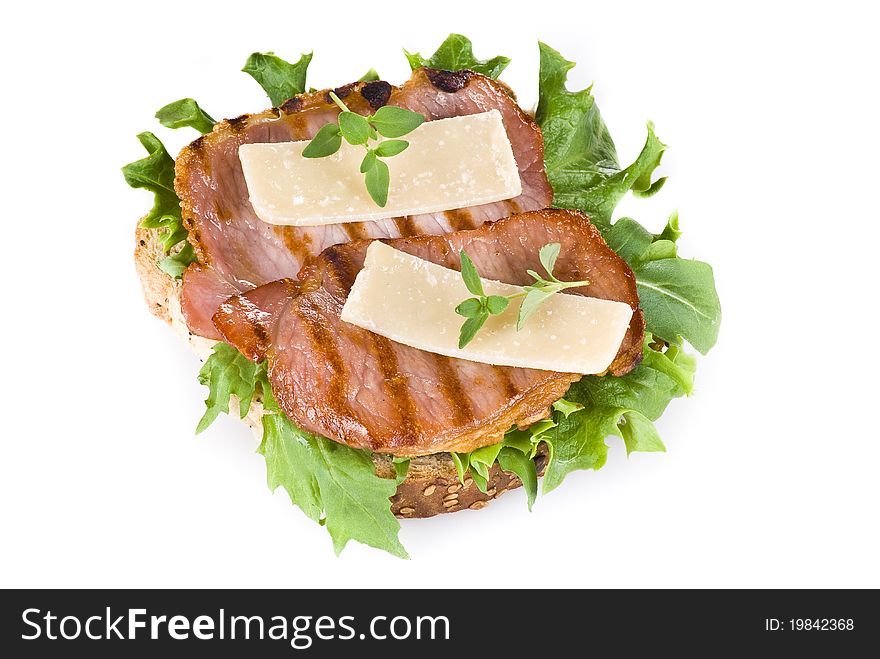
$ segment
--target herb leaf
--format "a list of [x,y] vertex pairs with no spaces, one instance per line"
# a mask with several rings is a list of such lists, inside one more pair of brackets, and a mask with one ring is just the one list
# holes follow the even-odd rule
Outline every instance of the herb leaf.
[[391,157],[397,155],[409,147],[409,142],[402,140],[387,140],[379,143],[375,150],[377,156],[382,157]]
[[533,315],[539,306],[558,291],[541,288],[527,287],[528,291],[520,306],[517,321],[517,330],[520,330],[531,315]]
[[561,247],[561,243],[548,243],[539,250],[539,258],[541,263],[550,278],[554,279],[553,272]]
[[463,280],[468,290],[473,294],[481,297],[485,297],[485,295],[479,274],[475,266],[470,258],[463,249],[460,254],[461,266],[461,272]]
[[383,207],[386,205],[389,191],[390,175],[388,165],[384,162],[377,159],[375,163],[365,174],[365,181],[366,187],[371,197],[378,206]]
[[[492,295],[486,297],[479,274],[471,260],[463,250],[460,252],[462,278],[469,291],[479,297],[466,300],[456,307],[456,312],[473,319],[478,312],[496,315],[503,313],[507,308],[511,299],[524,297],[518,312],[517,331],[521,330],[525,322],[536,310],[538,306],[555,294],[566,289],[588,285],[590,281],[562,282],[553,275],[553,270],[560,251],[560,243],[549,243],[539,249],[539,258],[550,279],[545,279],[532,270],[525,271],[536,280],[535,284],[522,287],[521,292],[506,296]],[[460,335],[459,348],[463,348],[473,337],[482,324],[471,323],[466,330],[464,325]]]
[[467,318],[461,327],[458,346],[460,350],[465,347],[473,338],[489,317],[488,311],[481,311],[475,316]]
[[271,52],[263,53],[256,52],[250,55],[242,70],[255,79],[262,87],[275,107],[282,105],[285,101],[305,91],[307,70],[313,56],[313,53],[303,54],[299,60],[293,64],[282,59]]
[[468,69],[492,78],[496,80],[510,62],[509,58],[500,55],[489,60],[478,60],[473,53],[472,42],[465,36],[458,34],[450,34],[428,60],[417,53],[411,53],[404,51],[412,70],[425,66],[438,69],[453,71]]
[[477,298],[467,298],[454,309],[457,314],[467,318],[475,317],[483,311],[483,304],[481,300]]
[[302,152],[302,156],[308,158],[322,158],[333,154],[337,152],[341,146],[342,139],[339,127],[335,124],[325,124],[317,133]]
[[339,114],[338,121],[338,127],[343,137],[352,145],[364,145],[369,141],[371,134],[370,125],[365,117],[350,111],[344,111]]
[[183,127],[192,127],[204,134],[211,132],[216,121],[206,113],[193,98],[185,98],[165,105],[157,111],[155,116],[163,126],[175,129]]
[[367,151],[359,168],[361,173],[365,174],[365,186],[372,199],[378,206],[383,207],[387,204],[390,181],[390,173],[387,164],[379,159],[399,154],[409,146],[409,142],[402,140],[385,140],[372,149],[369,145],[370,139],[378,139],[379,132],[388,137],[395,137],[411,131],[425,120],[423,115],[400,108],[386,107],[380,108],[376,115],[365,117],[350,111],[344,102],[335,93],[329,92],[330,98],[341,110],[336,124],[325,125],[303,152],[304,157],[324,157],[336,152],[341,146],[341,137],[353,145],[363,145]]
[[495,295],[491,295],[486,298],[486,307],[490,314],[494,315],[498,315],[504,312],[509,305],[509,299],[506,297]]
[[377,159],[377,155],[375,150],[368,150],[365,155],[360,166],[359,171],[362,173],[366,173],[376,165]]
[[377,81],[381,79],[378,73],[374,68],[370,68],[365,74],[358,79],[358,81],[362,82],[366,82]]
[[406,109],[393,106],[382,106],[369,120],[371,125],[383,136],[389,138],[395,138],[403,136],[411,132],[425,121],[424,115]]

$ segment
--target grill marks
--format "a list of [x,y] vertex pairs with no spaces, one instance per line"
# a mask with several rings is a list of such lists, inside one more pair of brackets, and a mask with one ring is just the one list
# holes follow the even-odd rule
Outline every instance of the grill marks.
[[[345,359],[338,349],[334,335],[322,322],[322,312],[308,296],[303,296],[302,304],[291,307],[291,313],[299,316],[301,322],[299,324],[310,340],[312,350],[332,372],[328,384],[324,405],[329,408],[330,413],[325,412],[322,414],[331,424],[339,426],[337,432],[343,432],[352,425],[363,427],[356,412],[350,404],[348,388],[349,378]],[[270,378],[272,377],[276,362],[270,361]],[[283,409],[285,404],[279,401]],[[273,383],[273,393],[275,388]]]
[[518,395],[519,391],[514,384],[510,374],[512,369],[509,367],[496,366],[494,367],[495,380],[498,387],[503,391],[505,396],[509,398],[513,398]]
[[312,254],[311,244],[311,237],[306,233],[297,230],[293,227],[285,226],[273,226],[272,230],[276,235],[280,237],[288,251],[302,261]]
[[446,211],[444,214],[452,231],[457,231],[475,228],[475,223],[471,211],[465,208]]
[[356,265],[351,261],[349,253],[331,246],[322,254],[323,268],[319,271],[325,277],[329,278],[333,285],[340,290],[349,291],[353,285],[356,277],[361,267],[361,264]]
[[[328,248],[301,270],[297,289],[269,284],[233,298],[222,306],[214,321],[225,339],[247,355],[260,353],[264,339],[251,325],[257,309],[272,341],[265,353],[274,394],[285,413],[300,427],[351,446],[400,456],[421,455],[445,451],[469,451],[494,442],[513,425],[544,416],[552,403],[562,397],[579,375],[488,365],[444,357],[399,344],[342,321],[340,313],[371,241],[359,241]],[[519,214],[473,230],[443,235],[393,239],[386,242],[397,249],[446,266],[457,263],[460,251],[466,246],[478,269],[486,277],[521,285],[532,282],[525,269],[539,269],[538,249],[549,242],[561,242],[564,256],[556,267],[563,281],[576,272],[589,272],[593,284],[578,293],[627,302],[636,310],[638,303],[634,277],[624,262],[608,248],[597,231],[582,214],[557,209]],[[637,311],[610,371],[618,375],[628,372],[639,361],[644,326],[641,311]]]
[[440,392],[444,399],[454,422],[461,424],[465,424],[473,420],[475,416],[468,394],[454,366],[454,360],[446,356],[433,354],[434,367],[438,378]]
[[393,220],[394,224],[400,237],[408,237],[418,235],[419,233],[415,220],[413,216],[394,217]]
[[399,431],[394,441],[397,445],[412,446],[416,442],[419,435],[420,425],[417,407],[412,395],[406,376],[400,372],[398,360],[395,351],[395,344],[387,338],[371,333],[366,333],[372,343],[373,353],[383,377],[383,384],[389,400],[395,401],[393,409],[399,416]]
[[340,225],[348,237],[350,241],[369,238],[370,236],[368,229],[365,222],[349,222]]
[[508,215],[512,215],[517,213],[523,210],[519,203],[513,199],[509,199],[502,202],[505,206],[508,212]]

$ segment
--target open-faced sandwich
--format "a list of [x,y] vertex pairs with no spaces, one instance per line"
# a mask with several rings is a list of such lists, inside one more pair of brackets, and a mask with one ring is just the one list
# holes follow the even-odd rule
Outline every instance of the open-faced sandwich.
[[716,342],[721,313],[710,266],[677,256],[678,216],[656,235],[628,217],[612,222],[612,212],[624,194],[653,195],[666,179],[653,177],[665,148],[649,125],[646,145],[633,163],[623,168],[589,89],[570,93],[564,84],[572,62],[540,43],[539,103],[534,114],[518,106],[514,91],[497,79],[508,59],[477,60],[466,37],[451,35],[431,58],[407,52],[413,76],[395,87],[371,71],[359,81],[323,91],[306,88],[307,54],[293,65],[272,54],[252,54],[244,69],[265,88],[273,108],[216,123],[192,98],[170,103],[156,114],[163,126],[203,132],[173,160],[153,133],[138,135],[149,156],[123,168],[128,184],[154,192],[154,208],[137,224],[136,264],[150,309],[187,339],[204,363],[198,379],[210,389],[198,433],[232,406],[260,436],[271,489],[282,485],[306,515],[326,525],[338,553],[350,538],[404,557],[397,519],[480,508],[504,491],[524,485],[531,508],[543,474],[543,493],[555,489],[572,469],[598,469],[606,462],[606,437],[621,436],[628,452],[665,450],[652,423],[672,399],[692,392],[695,361],[684,350],[685,342],[705,354]]

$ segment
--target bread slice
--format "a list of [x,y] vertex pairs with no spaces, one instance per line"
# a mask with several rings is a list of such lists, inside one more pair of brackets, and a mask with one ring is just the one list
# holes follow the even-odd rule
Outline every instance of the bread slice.
[[[504,472],[496,463],[490,470],[486,493],[481,492],[467,474],[463,483],[459,480],[454,462],[448,452],[411,458],[407,478],[398,487],[396,494],[391,498],[392,512],[400,518],[418,518],[467,509],[475,510],[485,507],[489,501],[522,484],[517,476]],[[144,296],[151,313],[170,325],[172,329],[186,341],[201,361],[206,361],[215,342],[189,333],[180,308],[181,280],[174,280],[155,265],[164,255],[155,230],[141,228],[139,224],[136,230],[135,265],[142,284]],[[262,433],[261,418],[264,412],[259,400],[254,402],[244,422],[251,428],[258,440]],[[372,454],[377,476],[391,478],[395,473],[389,455]],[[546,463],[546,454],[540,453],[535,459],[540,474]]]

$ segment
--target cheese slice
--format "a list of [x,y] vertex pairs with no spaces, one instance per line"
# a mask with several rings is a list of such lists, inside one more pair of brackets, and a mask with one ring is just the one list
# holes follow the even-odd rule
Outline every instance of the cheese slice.
[[[458,272],[399,251],[379,241],[374,241],[368,248],[364,266],[358,275],[342,311],[341,318],[345,321],[403,344],[430,352],[483,363],[587,374],[603,373],[615,358],[628,327],[633,312],[629,304],[563,293],[552,296],[528,319],[521,330],[515,330],[520,300],[514,300],[502,314],[490,317],[472,341],[462,349],[458,348],[459,331],[464,319],[455,313],[455,306],[471,296]],[[486,295],[509,295],[522,291],[519,286],[482,279]]]
[[353,146],[344,141],[336,154],[322,158],[302,158],[307,141],[275,143],[243,144],[238,149],[251,203],[258,217],[267,223],[279,225],[308,226],[380,219],[455,209],[513,198],[521,194],[522,188],[517,164],[499,112],[492,110],[484,113],[426,122],[403,137],[411,145],[399,155],[384,159],[390,170],[390,187],[386,207],[380,208],[370,197],[359,168],[366,151],[363,146]]

